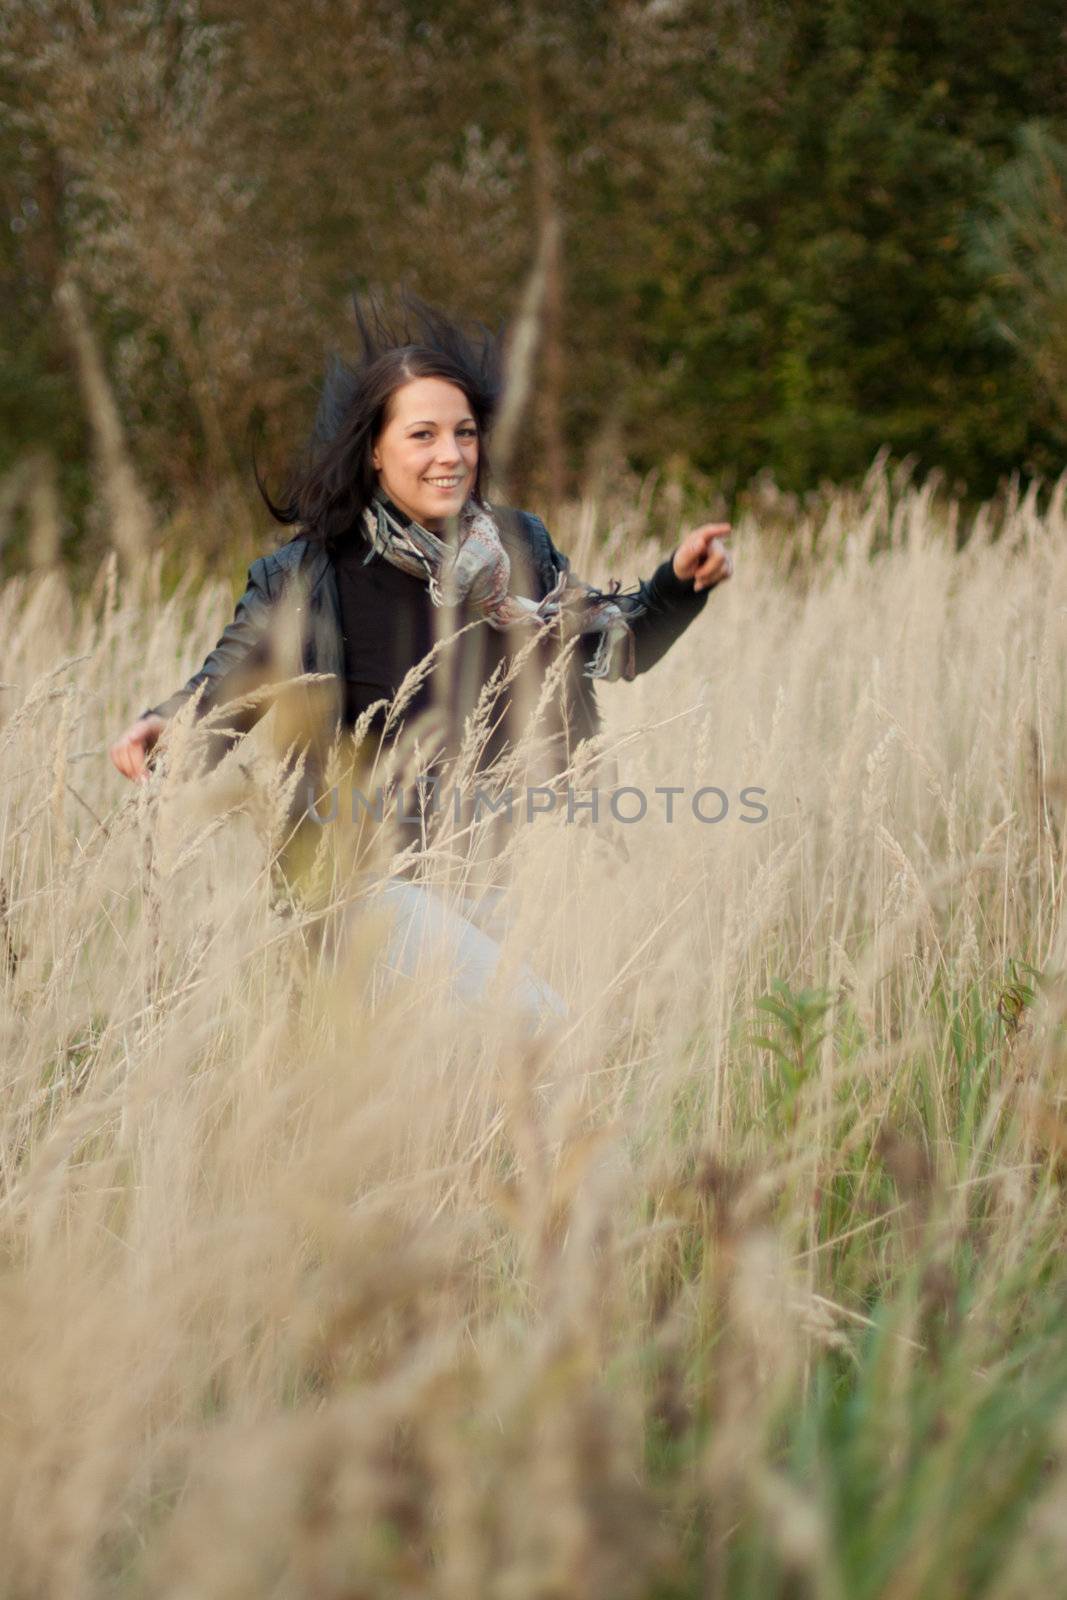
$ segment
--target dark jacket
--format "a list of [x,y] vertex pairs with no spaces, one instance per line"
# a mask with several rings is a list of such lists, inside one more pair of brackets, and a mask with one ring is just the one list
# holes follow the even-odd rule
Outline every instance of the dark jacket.
[[[198,718],[269,683],[277,673],[271,638],[272,611],[294,574],[301,574],[306,596],[301,619],[300,663],[292,663],[292,673],[329,674],[332,681],[318,707],[325,703],[327,731],[336,731],[343,704],[343,644],[340,601],[332,558],[320,542],[299,537],[250,564],[247,587],[219,641],[199,669],[178,692],[142,713],[170,718],[204,684],[208,685],[197,706]],[[691,582],[676,579],[669,557],[633,594],[615,596],[624,609],[645,608],[632,622],[636,673],[649,670],[704,607],[709,590],[695,593]],[[540,599],[571,564],[556,547],[542,521],[531,513],[496,510],[502,539],[512,561],[513,590]],[[582,673],[590,654],[575,650],[569,675],[568,743],[597,733],[601,724],[592,681]],[[252,705],[238,708],[212,741],[212,764],[260,719],[271,703],[267,694]]]

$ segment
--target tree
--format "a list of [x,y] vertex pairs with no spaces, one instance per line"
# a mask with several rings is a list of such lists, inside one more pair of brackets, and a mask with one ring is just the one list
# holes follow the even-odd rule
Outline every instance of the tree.
[[973,492],[988,493],[999,475],[1023,463],[1055,466],[1053,445],[1034,416],[1028,375],[1017,355],[990,337],[982,311],[985,284],[967,256],[965,232],[1023,117],[1064,109],[1064,26],[1061,10],[1043,0],[1012,14],[987,0],[965,8],[944,0],[901,5],[880,0],[802,0],[786,9],[757,2],[737,10],[724,48],[709,69],[731,92],[717,97],[713,143],[694,224],[672,234],[667,255],[647,281],[645,316],[658,335],[662,362],[676,361],[670,398],[704,446],[704,464],[734,461],[742,478],[766,464],[791,488],[858,473],[882,443],[963,477]]
[[987,215],[976,217],[968,236],[975,270],[989,278],[990,325],[1023,359],[1042,390],[1050,422],[1067,442],[1067,143],[1053,133],[1047,123],[1037,119],[1018,129],[1015,158],[999,170],[992,184]]

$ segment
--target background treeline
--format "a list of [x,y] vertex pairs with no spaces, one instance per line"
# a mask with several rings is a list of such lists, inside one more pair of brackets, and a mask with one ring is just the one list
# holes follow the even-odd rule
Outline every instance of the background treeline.
[[[861,476],[880,446],[945,473],[954,491],[984,497],[1009,473],[1058,475],[1067,442],[1067,64],[1063,7],[1046,0],[1016,10],[989,0],[900,0],[535,1],[175,0],[7,0],[0,27],[0,533],[6,564],[24,560],[35,514],[59,528],[67,555],[99,551],[114,513],[94,500],[91,475],[119,419],[154,508],[168,512],[205,504],[230,504],[247,532],[251,524],[249,438],[261,429],[263,463],[279,474],[307,430],[326,349],[351,343],[347,288],[409,285],[460,312],[495,322],[514,314],[537,261],[541,314],[536,390],[518,442],[516,488],[550,502],[627,468],[702,473],[727,501],[761,472],[789,491]],[[110,418],[93,414],[103,372],[115,402]]]

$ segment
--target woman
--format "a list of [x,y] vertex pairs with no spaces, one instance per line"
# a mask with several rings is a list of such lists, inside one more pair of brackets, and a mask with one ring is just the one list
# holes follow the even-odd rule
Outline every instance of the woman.
[[[286,674],[280,671],[272,638],[280,602],[297,579],[307,600],[300,613],[299,673],[320,675],[319,725],[325,740],[308,733],[304,745],[311,772],[333,733],[358,723],[388,739],[432,704],[445,707],[450,733],[444,748],[450,750],[476,696],[515,650],[530,642],[537,675],[548,669],[563,636],[576,639],[554,704],[553,769],[565,769],[573,743],[599,730],[594,680],[630,679],[653,666],[703,607],[710,589],[731,576],[727,523],[696,528],[633,594],[599,591],[577,580],[538,517],[490,505],[483,493],[488,473],[486,446],[499,395],[497,348],[492,336],[473,337],[424,304],[409,302],[406,326],[390,326],[380,312],[367,313],[356,303],[363,352],[354,370],[334,359],[328,373],[307,464],[297,472],[281,505],[261,490],[274,518],[300,530],[290,542],[253,562],[234,618],[198,672],[169,699],[143,712],[111,747],[111,758],[125,777],[144,782],[150,754],[175,712],[200,689],[196,719],[232,701],[242,701],[224,734],[213,736],[216,759],[264,714],[271,696],[256,692]],[[448,673],[430,668],[399,720],[388,713],[404,676],[454,634]],[[487,766],[509,746],[521,728],[519,695],[512,690],[480,754],[479,767]],[[443,611],[452,628],[435,626]]]

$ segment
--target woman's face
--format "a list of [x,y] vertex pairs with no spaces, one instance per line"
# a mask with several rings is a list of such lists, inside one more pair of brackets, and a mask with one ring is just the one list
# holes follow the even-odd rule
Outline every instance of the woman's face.
[[400,509],[429,529],[440,527],[445,519],[458,513],[474,486],[479,450],[477,429],[468,398],[460,388],[447,381],[433,376],[410,380],[394,393],[372,456],[380,487]]

